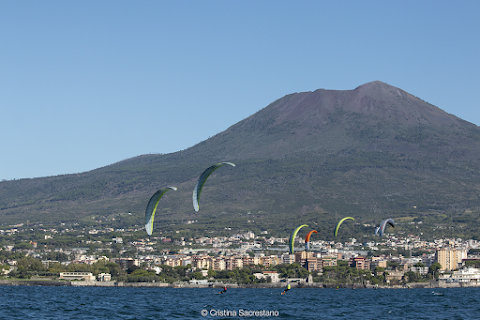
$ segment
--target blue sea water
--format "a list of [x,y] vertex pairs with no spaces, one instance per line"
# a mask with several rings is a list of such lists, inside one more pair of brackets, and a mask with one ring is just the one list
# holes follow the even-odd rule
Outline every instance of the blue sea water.
[[428,289],[322,289],[312,288],[292,289],[285,295],[280,295],[283,289],[228,289],[227,294],[218,294],[220,289],[166,288],[130,288],[19,286],[0,286],[0,319],[245,319],[426,319],[480,319],[480,289],[474,288]]

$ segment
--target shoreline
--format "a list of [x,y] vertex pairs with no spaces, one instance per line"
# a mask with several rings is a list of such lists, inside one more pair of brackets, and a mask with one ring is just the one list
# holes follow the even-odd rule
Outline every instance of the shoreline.
[[[286,283],[239,284],[233,283],[217,283],[203,284],[177,283],[128,282],[121,282],[111,281],[107,282],[93,281],[73,281],[51,280],[0,280],[0,286],[63,286],[86,287],[138,287],[180,288],[206,288],[221,289],[225,285],[229,288],[241,288],[245,289],[252,288],[274,288],[283,289]],[[468,285],[456,283],[445,286],[441,286],[435,280],[430,282],[412,283],[406,285],[386,286],[380,286],[357,284],[334,284],[312,283],[313,284],[303,283],[299,284],[295,283],[291,284],[293,288],[304,289],[302,288],[341,289],[404,289],[427,288],[448,288],[471,287],[480,287],[473,285]]]

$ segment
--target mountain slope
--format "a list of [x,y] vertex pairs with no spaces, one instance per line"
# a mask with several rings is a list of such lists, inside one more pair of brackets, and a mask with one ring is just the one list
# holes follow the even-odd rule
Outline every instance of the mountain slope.
[[[364,221],[377,220],[385,216],[412,216],[453,209],[458,210],[480,206],[480,179],[479,173],[480,145],[480,129],[400,89],[375,80],[351,90],[318,90],[287,95],[215,136],[188,149],[165,155],[144,155],[81,174],[0,182],[0,222],[25,221],[67,221],[96,218],[121,223],[127,212],[132,212],[136,222],[142,223],[144,210],[150,196],[159,188],[171,185],[178,187],[178,191],[166,194],[157,214],[165,225],[196,219],[199,227],[216,227],[232,225],[259,229],[283,226],[287,229],[306,218],[319,223],[323,219],[332,219],[328,212],[363,217]],[[200,201],[200,213],[194,214],[191,196],[196,179],[205,168],[220,161],[231,161],[238,166],[218,169],[207,182]]]

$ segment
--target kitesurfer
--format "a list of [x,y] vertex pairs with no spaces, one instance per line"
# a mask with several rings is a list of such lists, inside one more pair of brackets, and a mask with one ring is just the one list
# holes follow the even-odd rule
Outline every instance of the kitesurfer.
[[307,235],[305,239],[305,250],[308,251],[310,250],[310,239],[312,234],[315,233],[319,233],[315,230],[311,230],[313,231],[310,231]]
[[226,293],[227,289],[226,285],[225,287],[224,285],[223,291],[220,291],[219,294],[221,294]]
[[394,220],[389,218],[383,221],[382,221],[380,225],[376,227],[375,235],[377,235],[377,233],[381,236],[379,237],[383,237],[385,230],[387,224],[392,225],[390,226],[395,227],[394,222]]
[[335,238],[337,236],[340,225],[346,220],[351,220],[355,221],[356,220],[352,217],[346,217],[342,219],[338,222],[338,223],[335,229],[334,234]]
[[294,244],[295,238],[299,230],[304,227],[308,227],[309,226],[305,224],[300,226],[299,226],[296,228],[294,230],[291,235],[289,242],[290,254],[294,254]]
[[200,211],[199,210],[199,203],[200,195],[202,191],[204,185],[208,177],[217,169],[225,165],[229,165],[233,167],[236,165],[230,162],[222,162],[211,166],[204,171],[199,178],[195,186],[192,197],[193,197],[193,205],[196,212]]
[[167,191],[172,190],[177,190],[177,188],[175,187],[167,187],[159,190],[152,196],[147,205],[145,216],[145,229],[148,235],[151,236],[153,231],[153,225],[155,213],[157,209],[158,204],[160,200]]
[[290,283],[287,283],[287,285],[285,289],[281,294],[284,295],[291,289],[291,287]]

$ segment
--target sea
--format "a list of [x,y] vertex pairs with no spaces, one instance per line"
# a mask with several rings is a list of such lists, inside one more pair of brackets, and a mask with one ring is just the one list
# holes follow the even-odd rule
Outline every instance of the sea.
[[231,288],[224,294],[219,294],[220,289],[206,288],[172,288],[112,287],[0,286],[0,319],[438,319],[480,319],[480,288],[390,289],[349,289],[293,288],[285,295],[281,295],[282,289],[263,288],[247,289]]

